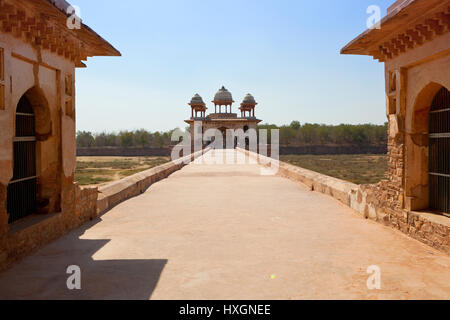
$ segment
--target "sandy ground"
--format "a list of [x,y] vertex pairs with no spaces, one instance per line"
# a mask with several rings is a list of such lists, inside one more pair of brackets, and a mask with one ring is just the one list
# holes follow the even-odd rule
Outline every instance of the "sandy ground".
[[[95,167],[77,168],[75,176],[75,182],[79,182],[84,187],[90,188],[91,187],[99,187],[121,179],[136,172],[146,170],[151,167],[159,165],[159,163],[154,163],[150,165],[148,161],[163,159],[170,161],[170,157],[160,156],[136,157],[103,156],[105,157],[87,156],[77,157],[77,164],[86,163],[96,163]],[[102,178],[107,181],[102,182],[90,184],[86,184],[83,180],[79,181],[81,176],[85,176],[93,178]],[[118,161],[118,164],[125,163],[125,167],[118,167],[110,164]],[[128,170],[132,170],[133,172],[125,174]]]
[[[96,221],[82,227],[43,248],[0,275],[0,298],[25,299],[280,299],[450,299],[450,257],[406,236],[395,230],[362,218],[353,211],[327,196],[309,191],[302,185],[277,176],[262,176],[258,165],[201,165],[191,164],[151,187],[142,195],[122,203]],[[81,269],[81,290],[69,291],[66,286],[68,265],[78,265]],[[381,271],[381,290],[367,289],[367,267],[377,265]]]

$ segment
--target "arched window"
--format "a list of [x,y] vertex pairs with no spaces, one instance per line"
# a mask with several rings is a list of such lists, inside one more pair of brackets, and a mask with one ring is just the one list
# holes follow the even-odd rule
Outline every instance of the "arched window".
[[34,111],[28,98],[24,95],[20,100],[17,107],[16,115],[14,145],[14,162],[13,177],[8,186],[7,195],[7,210],[9,214],[9,224],[24,217],[36,212],[37,185],[36,176],[36,128]]
[[442,88],[436,95],[433,100],[430,111],[429,124],[429,186],[430,208],[442,212],[447,215],[450,215],[450,93],[446,88]]

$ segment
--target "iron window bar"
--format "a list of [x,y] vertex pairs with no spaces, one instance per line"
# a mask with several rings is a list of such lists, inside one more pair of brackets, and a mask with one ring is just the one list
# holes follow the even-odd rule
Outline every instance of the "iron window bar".
[[450,178],[450,174],[445,174],[439,173],[429,172],[430,175],[437,176],[445,177]]
[[10,181],[9,184],[13,184],[22,182],[31,180],[36,179],[37,179],[37,176],[30,176],[32,177],[28,177],[20,179]]
[[435,134],[430,134],[429,137],[432,138],[450,138],[450,133],[433,133]]
[[31,142],[36,141],[36,137],[14,137],[13,140],[15,142]]
[[16,116],[29,116],[34,117],[35,115],[31,113],[28,113],[18,112],[17,111]]
[[450,110],[450,108],[445,108],[447,109],[443,109],[430,111],[430,113],[434,113],[449,112]]

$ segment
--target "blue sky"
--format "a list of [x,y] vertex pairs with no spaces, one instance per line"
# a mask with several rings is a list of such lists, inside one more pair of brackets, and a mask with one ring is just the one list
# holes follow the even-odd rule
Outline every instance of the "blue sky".
[[339,55],[340,48],[366,29],[367,9],[371,4],[380,6],[383,16],[393,0],[330,0],[316,1],[294,0],[166,0],[162,1],[144,0],[125,1],[97,0],[71,0],[72,4],[80,7],[82,20],[122,52],[123,57],[95,57],[88,60],[88,69],[77,69],[77,129],[97,132],[142,129],[153,131],[185,127],[184,120],[190,117],[190,110],[187,104],[195,93],[199,93],[212,109],[211,99],[223,84],[231,91],[236,102],[233,110],[237,111],[238,105],[247,93],[252,93],[259,103],[255,114],[266,123],[287,124],[293,121],[333,124],[348,123],[374,123],[381,124],[385,122],[384,67],[370,57]]

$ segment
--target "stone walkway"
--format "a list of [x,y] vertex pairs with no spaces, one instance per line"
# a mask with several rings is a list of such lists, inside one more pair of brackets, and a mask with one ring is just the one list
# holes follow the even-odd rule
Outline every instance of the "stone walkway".
[[[96,221],[84,226],[43,248],[0,275],[0,298],[27,299],[285,299],[450,299],[450,257],[435,250],[392,229],[362,218],[350,209],[329,197],[309,191],[302,185],[280,177],[260,175],[260,167],[255,164],[237,165],[201,165],[191,164],[162,181],[150,187],[146,193],[122,203]],[[68,265],[79,265],[82,272],[81,291],[69,291],[66,286]],[[366,283],[369,276],[366,271],[370,265],[377,265],[381,270],[381,290],[368,290]]]

